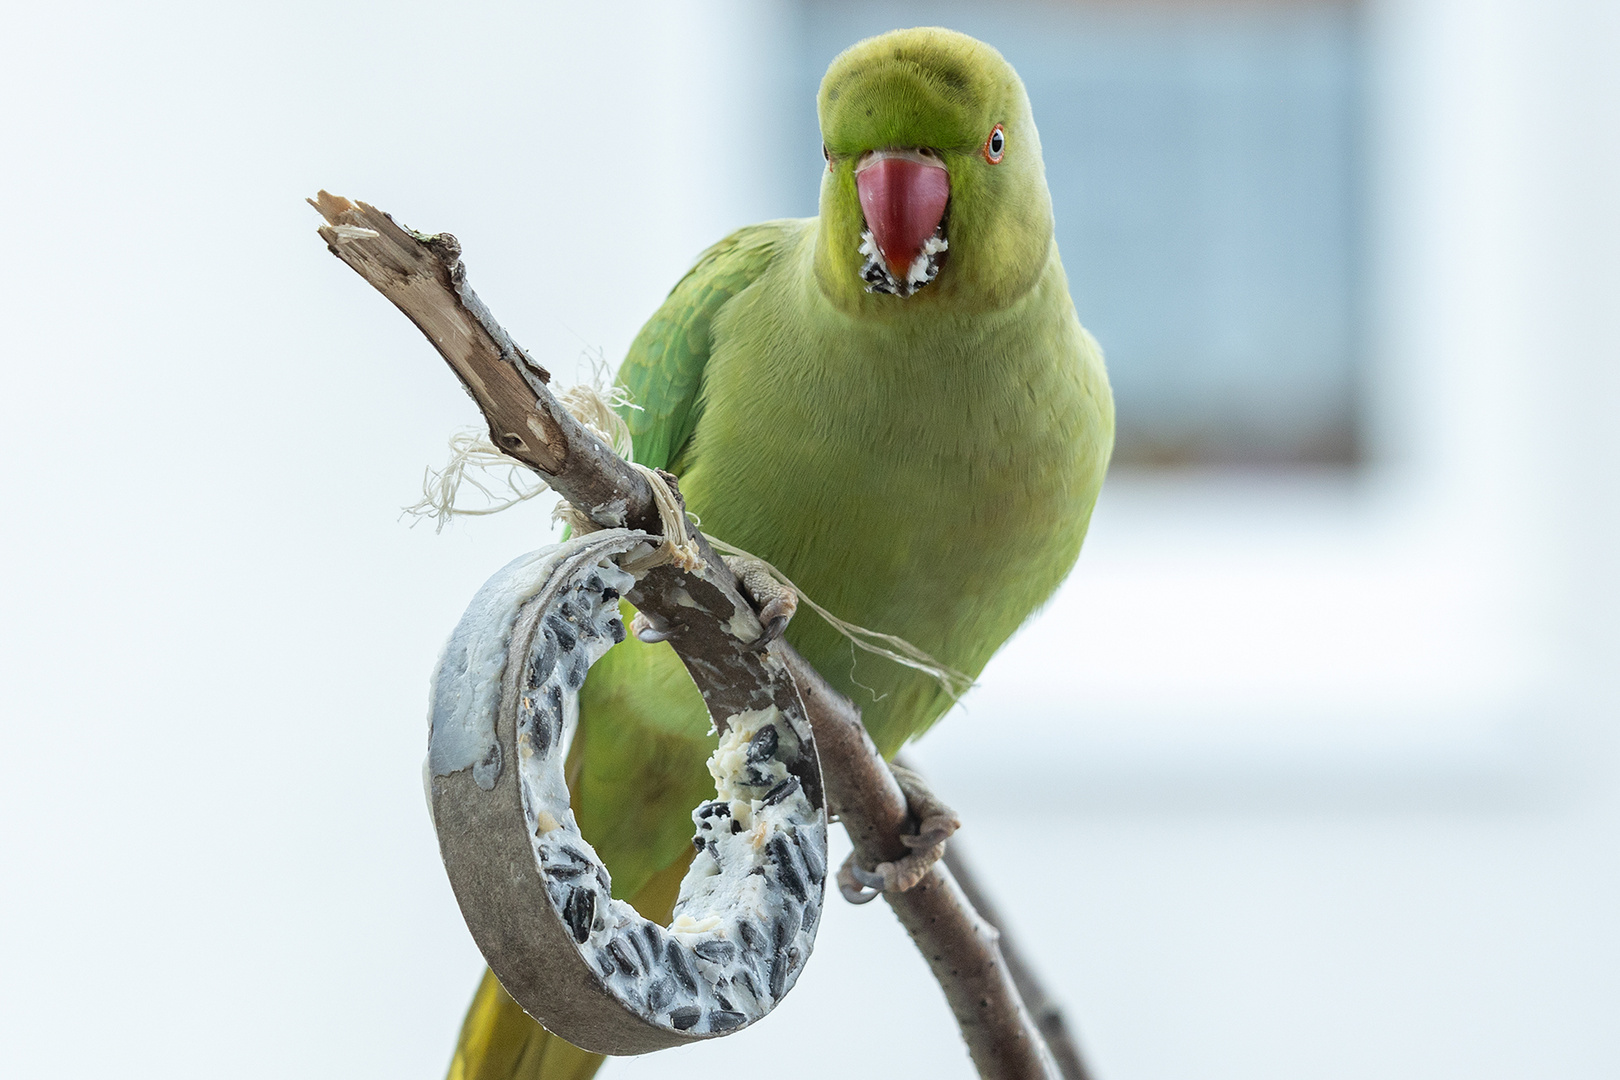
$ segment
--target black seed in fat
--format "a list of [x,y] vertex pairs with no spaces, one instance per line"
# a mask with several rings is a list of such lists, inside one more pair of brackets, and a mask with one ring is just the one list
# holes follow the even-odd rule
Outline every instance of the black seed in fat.
[[570,652],[576,648],[578,641],[573,627],[556,613],[550,613],[545,620],[545,629],[549,635],[555,638],[558,649],[564,652]]
[[570,690],[577,691],[583,686],[589,667],[589,658],[582,652],[576,652],[570,658],[564,676],[564,680]]
[[795,844],[805,864],[811,882],[819,883],[824,880],[826,867],[824,855],[815,844],[809,842],[804,835],[795,833],[794,839]]
[[700,1008],[693,1006],[686,1006],[672,1010],[669,1014],[670,1025],[679,1030],[687,1030],[694,1026],[702,1016],[702,1012]]
[[570,891],[562,913],[565,921],[571,930],[576,943],[583,944],[589,937],[595,914],[596,899],[593,891],[582,888],[575,888]]
[[716,990],[715,995],[717,1001],[724,1010],[733,1010],[733,1005],[725,995]]
[[556,653],[556,644],[554,639],[544,634],[535,636],[534,644],[531,648],[531,657],[527,685],[529,690],[535,690],[549,677],[555,665]]
[[778,833],[768,845],[768,851],[777,864],[779,876],[784,888],[798,900],[803,901],[809,896],[806,885],[792,846],[782,834]]
[[763,951],[766,941],[756,924],[747,919],[741,919],[738,924],[738,931],[745,952],[756,953]]
[[801,921],[801,927],[807,932],[812,932],[819,916],[819,907],[813,898],[805,907]]
[[750,741],[746,753],[746,760],[751,763],[758,763],[774,756],[778,748],[779,742],[779,736],[774,726],[767,726],[760,729]]
[[570,863],[560,863],[546,866],[547,873],[552,877],[568,879],[580,876],[587,870],[586,866]]
[[692,843],[695,848],[700,851],[705,847],[705,839],[700,835],[694,835],[692,839]]
[[607,622],[607,629],[614,643],[618,644],[626,640],[627,634],[624,624],[620,618],[616,617]]
[[730,824],[730,831],[734,834],[739,833],[744,830],[740,821],[733,819]]
[[769,986],[772,997],[779,1000],[785,992],[789,968],[788,954],[786,949],[779,949],[772,960],[769,981]]
[[543,697],[543,705],[548,718],[560,728],[563,714],[562,693],[561,689],[555,683],[546,686]]
[[632,950],[616,939],[609,942],[607,946],[607,951],[617,966],[629,974],[639,974],[638,966],[631,957]]
[[643,937],[649,949],[648,964],[652,964],[652,959],[658,955],[661,949],[659,928],[650,922],[642,925]]
[[616,970],[612,962],[606,956],[599,958],[599,968],[602,974],[605,978],[609,978],[614,975]]
[[632,933],[627,938],[634,949],[636,957],[640,962],[641,966],[645,968],[652,966],[652,957],[656,952],[649,954],[647,946],[644,942],[642,936]]
[[780,954],[785,950],[792,936],[792,932],[788,924],[788,920],[784,918],[773,923],[772,930],[772,943],[773,953]]
[[649,1010],[654,1013],[662,1011],[674,997],[676,990],[674,982],[667,977],[663,977],[652,983],[648,991],[648,1002]]
[[744,969],[739,972],[739,981],[752,996],[757,1000],[760,996],[759,990],[748,970]]
[[697,817],[704,819],[717,815],[730,815],[730,802],[725,800],[716,800],[701,805],[697,812]]
[[782,801],[798,790],[800,783],[797,777],[791,775],[778,783],[767,793],[762,801],[765,806],[774,805]]
[[730,1010],[715,1011],[710,1016],[710,1027],[712,1031],[722,1031],[729,1030],[742,1024],[746,1019],[742,1013]]
[[693,950],[698,956],[718,964],[730,962],[736,956],[736,946],[729,941],[721,939],[707,939],[697,943]]
[[683,947],[676,940],[670,939],[666,949],[666,954],[671,972],[680,984],[690,993],[697,993],[697,984],[694,971]]
[[551,742],[549,724],[544,716],[537,716],[529,726],[530,743],[536,756],[543,756],[549,753]]
[[617,589],[610,587],[601,589],[601,598],[603,603],[610,603],[618,600],[621,595]]

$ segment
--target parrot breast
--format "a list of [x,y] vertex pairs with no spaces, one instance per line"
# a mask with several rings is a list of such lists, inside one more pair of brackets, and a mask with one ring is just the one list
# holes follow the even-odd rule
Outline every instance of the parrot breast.
[[[1100,355],[1077,321],[1055,253],[1042,283],[1004,311],[953,316],[937,305],[891,321],[854,320],[831,308],[810,271],[815,222],[804,222],[798,243],[716,317],[703,391],[704,410],[678,465],[683,493],[707,532],[776,564],[810,597],[851,623],[904,638],[951,667],[976,675],[1005,639],[1054,591],[1077,557],[1112,444],[1112,410]],[[941,687],[925,675],[857,651],[826,624],[806,614],[789,625],[787,638],[839,689],[856,701],[880,750],[891,754],[953,703]]]

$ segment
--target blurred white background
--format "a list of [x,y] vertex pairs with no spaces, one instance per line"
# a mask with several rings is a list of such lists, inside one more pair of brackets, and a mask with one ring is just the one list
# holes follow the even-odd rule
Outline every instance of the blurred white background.
[[[11,255],[1,267],[0,664],[0,1074],[19,1076],[439,1077],[480,965],[440,869],[419,786],[427,676],[442,638],[488,573],[549,537],[543,508],[416,530],[398,515],[473,408],[414,327],[323,250],[303,198],[322,186],[462,238],[474,284],[518,340],[567,382],[587,348],[615,358],[697,252],[737,224],[805,210],[783,180],[808,154],[784,146],[811,106],[791,91],[806,24],[797,5],[690,0],[626,5],[9,5],[0,15],[0,197]],[[1620,347],[1620,8],[1597,0],[1380,0],[1360,11],[1366,62],[1365,453],[1355,468],[1122,472],[1109,482],[1076,577],[917,752],[969,822],[962,838],[1068,1005],[1099,1078],[1614,1077],[1620,1068],[1620,753],[1615,740]],[[946,1008],[890,914],[833,903],[801,989],[756,1029],[702,1047],[611,1064],[604,1076],[698,1076],[773,1059],[772,1076],[970,1076]],[[915,5],[909,22],[964,13]],[[995,43],[993,7],[972,26]]]

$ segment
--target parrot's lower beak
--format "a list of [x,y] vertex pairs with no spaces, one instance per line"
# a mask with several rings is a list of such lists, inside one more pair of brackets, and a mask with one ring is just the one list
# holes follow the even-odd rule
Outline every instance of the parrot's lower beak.
[[901,282],[906,281],[914,264],[924,253],[924,246],[941,226],[949,196],[949,177],[943,162],[930,151],[908,150],[879,150],[866,153],[856,165],[855,180],[865,220],[890,274]]

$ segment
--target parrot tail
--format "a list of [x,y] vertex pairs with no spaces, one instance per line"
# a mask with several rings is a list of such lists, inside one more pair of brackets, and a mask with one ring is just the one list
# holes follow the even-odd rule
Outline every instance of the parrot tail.
[[493,973],[486,969],[462,1028],[447,1080],[590,1080],[602,1064],[604,1056],[584,1051],[547,1031],[526,1014],[499,984]]
[[[548,1031],[526,1014],[487,968],[463,1024],[446,1080],[590,1080],[601,1066],[605,1056],[583,1050]],[[629,901],[645,917],[667,925],[671,919],[680,884],[695,852],[688,845],[674,862],[655,874]]]

